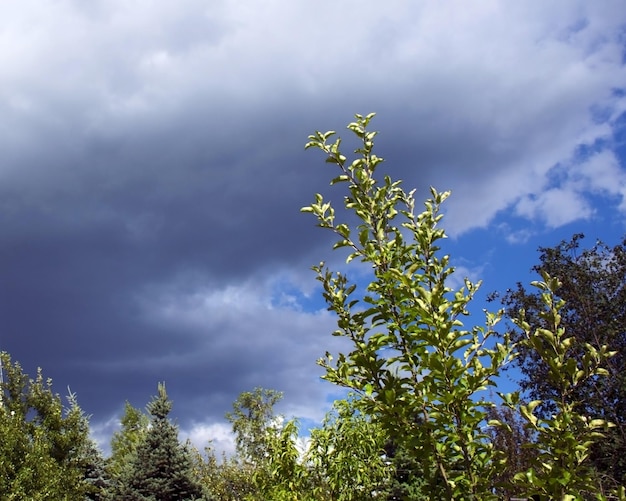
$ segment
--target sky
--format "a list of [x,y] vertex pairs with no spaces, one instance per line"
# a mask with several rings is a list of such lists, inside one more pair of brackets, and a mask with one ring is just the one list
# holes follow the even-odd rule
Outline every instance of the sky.
[[340,267],[342,259],[331,252],[332,236],[316,228],[313,217],[299,212],[319,192],[341,201],[340,188],[327,185],[334,173],[319,151],[303,151],[309,133],[334,129],[347,139],[346,125],[356,113],[375,112],[376,153],[386,160],[380,168],[424,200],[430,186],[452,191],[442,223],[450,237],[445,246],[460,274],[482,281],[484,294],[530,281],[539,246],[552,246],[580,231],[591,246],[597,238],[616,245],[626,231],[626,11],[622,0],[434,1],[389,1],[185,0],[161,3],[155,0],[25,0],[0,3],[0,349],[7,351],[32,375],[39,366],[62,395],[70,388],[91,420],[92,431],[104,448],[127,401],[142,409],[164,380],[182,433],[201,445],[211,437],[218,447],[229,444],[224,415],[240,393],[260,386],[285,392],[279,411],[307,422],[319,422],[338,390],[320,379],[319,356],[342,349],[341,341],[331,336],[336,324],[323,305],[311,266],[323,260]]

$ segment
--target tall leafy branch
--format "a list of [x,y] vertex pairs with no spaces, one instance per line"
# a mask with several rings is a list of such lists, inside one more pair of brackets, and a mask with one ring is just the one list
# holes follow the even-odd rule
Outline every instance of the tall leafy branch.
[[541,320],[542,326],[531,327],[522,309],[516,323],[525,336],[520,342],[521,347],[533,350],[537,359],[546,367],[545,376],[554,390],[553,412],[547,415],[538,411],[544,402],[541,398],[521,405],[516,394],[505,398],[506,405],[518,408],[529,429],[535,433],[537,438],[533,443],[527,445],[533,452],[530,468],[515,475],[513,482],[527,493],[564,501],[626,499],[626,492],[622,486],[617,486],[611,493],[604,488],[590,459],[594,444],[605,438],[606,432],[615,425],[607,420],[591,416],[582,410],[576,396],[590,380],[606,378],[609,374],[604,367],[609,359],[616,355],[606,344],[596,347],[569,334],[562,323],[561,313],[566,303],[555,295],[561,285],[560,281],[543,270],[542,279],[531,284],[538,289],[543,308],[535,312]]
[[403,445],[421,465],[432,494],[444,499],[495,499],[491,483],[501,458],[493,449],[484,432],[486,409],[492,404],[482,395],[513,356],[513,347],[507,336],[501,336],[494,330],[501,314],[486,314],[486,327],[464,328],[462,319],[468,315],[468,306],[479,286],[465,279],[465,286],[455,291],[450,285],[454,269],[449,263],[449,256],[441,254],[440,241],[447,236],[439,224],[442,218],[441,206],[450,193],[432,189],[422,212],[416,212],[414,190],[406,193],[399,182],[386,175],[381,183],[374,176],[383,159],[373,153],[375,133],[366,129],[375,114],[359,115],[347,127],[361,142],[351,163],[341,151],[341,139],[332,131],[311,135],[305,148],[316,148],[325,153],[327,162],[338,167],[339,173],[330,183],[348,185],[343,207],[357,218],[358,223],[353,231],[346,222],[338,222],[333,205],[317,193],[314,203],[301,209],[316,216],[319,226],[339,236],[333,248],[349,248],[348,263],[356,259],[371,266],[371,281],[361,294],[357,284],[341,273],[332,271],[323,262],[314,267],[329,309],[337,315],[337,329],[334,334],[351,340],[352,352],[337,355],[337,360],[329,353],[318,362],[326,369],[325,379],[361,394],[365,412],[377,418],[395,441]]

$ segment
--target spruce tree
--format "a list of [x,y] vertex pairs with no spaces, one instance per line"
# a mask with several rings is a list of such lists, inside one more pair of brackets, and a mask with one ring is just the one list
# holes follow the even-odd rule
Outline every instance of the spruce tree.
[[86,492],[85,493],[85,501],[103,501],[107,499],[107,493],[111,483],[111,480],[106,470],[105,461],[100,451],[94,443],[91,441],[87,443],[82,455],[81,462],[83,473]]
[[151,417],[150,427],[131,458],[127,468],[120,476],[114,497],[119,500],[136,501],[180,501],[204,499],[201,486],[193,474],[191,457],[188,449],[179,443],[177,427],[168,418],[172,403],[167,396],[164,384],[159,384],[157,396],[148,404],[147,409]]

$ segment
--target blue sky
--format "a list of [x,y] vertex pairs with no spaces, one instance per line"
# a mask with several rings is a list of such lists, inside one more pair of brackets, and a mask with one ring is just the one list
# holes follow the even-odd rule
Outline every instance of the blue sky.
[[239,393],[260,385],[285,392],[281,412],[315,422],[321,418],[335,389],[319,382],[318,356],[341,348],[331,316],[322,309],[311,266],[324,259],[339,263],[329,252],[331,240],[299,208],[310,203],[315,192],[330,194],[330,172],[321,155],[302,149],[308,135],[316,130],[343,130],[355,113],[376,112],[377,152],[387,160],[382,169],[424,198],[430,186],[452,191],[444,220],[452,262],[473,280],[483,279],[485,293],[529,281],[538,246],[551,246],[579,231],[614,245],[624,235],[626,180],[626,11],[621,0],[489,1],[357,1],[307,3],[281,0],[180,0],[176,2],[104,0],[24,0],[0,4],[0,346],[32,372],[39,365],[61,394],[68,385],[75,391],[98,436],[105,439],[115,427],[125,400],[144,407],[160,381],[166,381],[181,431],[198,442],[211,438],[228,441],[223,416]]

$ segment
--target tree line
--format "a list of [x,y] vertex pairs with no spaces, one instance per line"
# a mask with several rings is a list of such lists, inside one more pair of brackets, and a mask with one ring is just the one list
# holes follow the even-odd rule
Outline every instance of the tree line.
[[[470,325],[470,305],[480,285],[466,280],[462,288],[452,289],[450,257],[441,252],[443,204],[450,193],[433,190],[421,209],[417,209],[413,191],[405,192],[400,182],[376,173],[383,160],[374,153],[375,132],[368,130],[373,114],[357,117],[348,127],[358,141],[354,159],[348,160],[334,131],[312,134],[306,147],[320,149],[337,171],[330,184],[345,186],[343,206],[336,208],[320,194],[302,211],[313,214],[319,226],[337,237],[333,248],[347,250],[347,264],[355,260],[369,266],[369,284],[351,280],[345,271],[333,271],[324,263],[314,266],[328,309],[337,316],[336,336],[346,337],[351,347],[347,353],[327,353],[318,362],[326,371],[324,379],[349,390],[349,397],[336,401],[321,426],[310,431],[305,448],[297,420],[284,420],[273,411],[282,394],[274,390],[258,388],[240,395],[227,417],[235,435],[236,453],[219,457],[209,444],[204,452],[179,440],[177,426],[168,418],[172,405],[163,383],[144,411],[126,404],[119,431],[111,438],[111,455],[105,459],[89,437],[89,423],[72,394],[65,405],[39,370],[32,380],[7,353],[0,354],[5,374],[0,398],[0,499],[119,500],[414,500],[479,500],[525,498],[557,500],[626,499],[625,328],[626,240],[612,248],[600,242],[583,250],[581,234],[552,248],[539,248],[538,278],[529,290],[522,283],[491,298],[501,309],[487,314],[482,325]],[[521,372],[519,391],[498,394],[497,379],[513,367]]]

